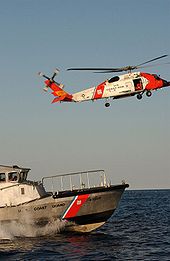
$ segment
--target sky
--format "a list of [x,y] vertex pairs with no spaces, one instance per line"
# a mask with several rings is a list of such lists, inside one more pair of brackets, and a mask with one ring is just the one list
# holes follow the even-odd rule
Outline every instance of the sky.
[[[1,133],[0,138],[0,164],[9,165],[17,164],[22,166],[31,168],[30,179],[39,180],[44,176],[87,170],[104,169],[113,184],[118,184],[123,180],[130,184],[130,189],[155,189],[170,188],[170,88],[154,92],[151,98],[145,96],[139,101],[135,97],[111,101],[110,108],[105,108],[103,100],[94,102],[51,104],[53,99],[52,94],[43,92],[43,79],[37,76],[37,72],[42,71],[50,76],[56,67],[61,70],[56,80],[65,84],[65,88],[70,94],[98,84],[113,75],[95,74],[88,72],[69,72],[65,70],[70,67],[116,67],[130,65],[135,65],[165,54],[169,55],[160,62],[170,62],[170,4],[170,0],[145,0],[141,1],[131,0],[88,0],[84,1],[76,0],[13,0],[0,0],[0,69],[1,90],[0,101]],[[156,73],[166,80],[170,80],[170,65],[162,65],[149,68],[145,72]]]

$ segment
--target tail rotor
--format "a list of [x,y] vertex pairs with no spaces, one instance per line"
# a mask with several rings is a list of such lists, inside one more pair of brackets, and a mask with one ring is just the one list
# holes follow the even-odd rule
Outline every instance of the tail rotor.
[[[51,76],[53,77],[49,77],[42,73],[43,72],[38,72],[38,74],[40,77],[44,77],[46,79],[51,83],[55,82],[54,78],[59,74],[59,70],[57,67],[54,71],[53,75]],[[49,86],[47,83],[43,89],[46,93],[47,92],[49,87]]]

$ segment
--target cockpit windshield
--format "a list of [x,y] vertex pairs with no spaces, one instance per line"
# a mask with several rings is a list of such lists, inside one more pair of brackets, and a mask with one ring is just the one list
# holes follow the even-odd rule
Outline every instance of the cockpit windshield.
[[156,80],[160,80],[160,77],[158,75],[154,74],[153,75]]

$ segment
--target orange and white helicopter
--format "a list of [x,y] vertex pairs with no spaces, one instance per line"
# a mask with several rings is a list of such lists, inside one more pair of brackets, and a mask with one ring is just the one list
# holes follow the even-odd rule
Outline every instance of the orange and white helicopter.
[[51,103],[60,102],[79,102],[92,100],[93,101],[100,99],[105,99],[106,101],[105,106],[107,107],[111,106],[107,99],[113,98],[111,99],[117,99],[136,95],[137,99],[141,99],[144,93],[149,97],[152,95],[152,91],[160,89],[164,87],[170,86],[170,82],[160,78],[159,75],[142,72],[132,72],[132,70],[145,67],[150,67],[145,65],[146,64],[165,57],[168,55],[163,55],[145,62],[135,66],[129,66],[118,68],[73,68],[67,69],[68,71],[73,70],[79,70],[86,71],[88,70],[101,73],[108,73],[128,71],[128,73],[121,75],[113,77],[104,81],[98,85],[81,91],[73,94],[70,94],[63,89],[65,85],[58,83],[54,80],[55,76],[59,73],[58,69],[55,70],[53,75],[51,78],[47,76],[40,72],[39,75],[46,78],[44,91],[47,91],[49,87],[52,91],[52,93],[55,97]]

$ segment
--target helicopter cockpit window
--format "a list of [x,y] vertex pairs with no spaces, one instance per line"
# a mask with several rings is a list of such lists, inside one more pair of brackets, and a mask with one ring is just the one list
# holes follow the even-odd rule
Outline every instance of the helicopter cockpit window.
[[160,80],[160,77],[158,75],[154,74],[153,75],[156,80]]
[[6,173],[0,173],[0,182],[5,182],[6,181],[5,174]]
[[115,76],[108,80],[109,84],[110,83],[117,81],[119,81],[120,77],[119,79],[119,76]]
[[18,177],[17,172],[11,172],[9,173],[8,174],[8,180],[11,181],[17,181]]

